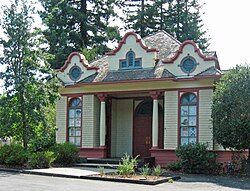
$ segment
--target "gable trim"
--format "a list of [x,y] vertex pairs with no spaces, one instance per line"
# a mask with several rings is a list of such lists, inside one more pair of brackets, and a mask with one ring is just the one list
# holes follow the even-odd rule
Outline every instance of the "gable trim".
[[111,52],[106,53],[106,55],[112,56],[116,55],[116,54],[121,48],[123,44],[126,44],[127,37],[131,35],[135,37],[136,38],[136,42],[140,44],[141,47],[145,50],[147,51],[145,52],[159,52],[159,50],[157,49],[152,49],[148,47],[145,45],[144,44],[142,41],[141,37],[134,32],[127,32],[119,43],[117,48]]
[[64,72],[64,71],[68,66],[70,63],[73,56],[77,55],[79,57],[80,61],[84,67],[88,70],[98,70],[99,68],[94,66],[90,66],[83,61],[85,61],[85,57],[81,54],[77,52],[72,52],[68,57],[66,61],[63,66],[59,69],[55,70],[58,72]]
[[183,49],[185,45],[191,44],[194,48],[195,51],[200,57],[201,58],[205,61],[214,61],[218,62],[218,59],[214,57],[208,57],[201,53],[200,49],[197,46],[194,42],[195,41],[189,40],[184,41],[181,45],[180,44],[179,50],[176,51],[175,55],[171,58],[169,59],[171,60],[166,60],[164,61],[163,59],[162,63],[167,64],[173,64],[174,61],[178,58],[181,53],[183,53]]

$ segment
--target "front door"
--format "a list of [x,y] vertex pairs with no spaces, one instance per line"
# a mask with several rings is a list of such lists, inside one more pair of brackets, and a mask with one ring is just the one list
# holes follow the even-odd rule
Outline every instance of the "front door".
[[138,105],[135,111],[134,126],[134,147],[133,151],[134,155],[135,156],[139,155],[141,157],[145,157],[150,156],[150,154],[149,150],[152,146],[151,147],[152,139],[152,101],[148,100],[150,101],[144,101]]
[[[133,150],[133,155],[135,156],[139,155],[141,158],[150,156],[150,149],[152,146],[152,117],[153,105],[152,100],[147,100],[145,101],[144,101],[138,105],[135,111],[134,123]],[[163,148],[163,111],[161,106],[159,105],[158,109],[159,111],[159,133],[158,138],[159,142],[158,144],[159,148]]]

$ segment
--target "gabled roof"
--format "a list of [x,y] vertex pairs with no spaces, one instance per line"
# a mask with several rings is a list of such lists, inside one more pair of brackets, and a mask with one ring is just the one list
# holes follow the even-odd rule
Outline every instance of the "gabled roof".
[[219,76],[223,74],[221,71],[216,68],[216,67],[213,66],[209,68],[204,71],[203,71],[196,75],[197,76]]
[[214,60],[216,63],[215,67],[212,67],[205,70],[195,76],[211,76],[221,75],[222,73],[220,72],[216,52],[212,51],[208,52],[201,52],[193,41],[186,41],[182,43],[166,32],[164,31],[159,31],[141,39],[136,33],[132,32],[127,33],[120,42],[117,48],[108,54],[98,59],[94,60],[89,63],[92,67],[99,68],[97,74],[92,75],[78,82],[79,83],[104,82],[126,81],[135,80],[141,80],[159,78],[175,78],[176,76],[163,67],[158,64],[153,68],[148,68],[129,70],[109,71],[108,56],[116,54],[124,43],[126,43],[126,38],[130,35],[134,35],[143,48],[148,51],[157,51],[157,59],[162,61],[163,63],[167,62],[171,62],[176,59],[178,55],[182,52],[183,47],[187,44],[190,44],[194,46],[195,50],[198,54],[204,60]]

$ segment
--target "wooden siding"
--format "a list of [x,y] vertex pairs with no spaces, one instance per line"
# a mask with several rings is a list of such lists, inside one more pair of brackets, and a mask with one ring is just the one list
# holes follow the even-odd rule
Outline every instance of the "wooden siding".
[[82,147],[87,148],[91,148],[95,147],[96,140],[94,137],[94,129],[97,130],[94,128],[95,120],[95,99],[94,95],[84,95],[83,98],[83,103],[82,122]]
[[[113,120],[113,122],[117,122],[112,126],[112,137],[114,140],[112,139],[112,156],[115,157],[121,157],[126,153],[130,155],[132,155],[132,145],[133,119],[133,101],[134,100],[131,99],[127,100],[120,100],[116,101],[116,106],[113,107],[113,111],[116,110],[116,116],[113,116],[113,118],[116,117],[116,120]],[[116,135],[113,134],[116,132]],[[113,145],[114,143],[116,146]],[[115,105],[114,102],[113,105]]]
[[200,90],[199,93],[199,136],[199,142],[202,143],[207,143],[208,145],[208,147],[211,151],[213,148],[213,138],[212,129],[211,114],[211,110],[212,100],[213,90],[211,89],[207,89],[209,90]]
[[67,98],[66,96],[62,96],[61,98],[57,100],[56,107],[56,126],[58,130],[56,132],[56,142],[58,143],[62,143],[66,142],[66,125],[67,107]]
[[176,91],[166,91],[164,95],[164,107],[165,105],[164,112],[165,116],[164,117],[164,149],[176,149],[176,148],[178,144],[178,126],[177,128],[178,122],[178,92]]

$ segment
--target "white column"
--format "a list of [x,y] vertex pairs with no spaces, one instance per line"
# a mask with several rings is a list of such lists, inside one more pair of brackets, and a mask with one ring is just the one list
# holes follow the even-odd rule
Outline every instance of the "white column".
[[106,127],[106,112],[105,105],[105,101],[102,100],[101,103],[100,118],[100,147],[105,147],[105,143]]
[[157,148],[158,146],[158,101],[156,97],[154,100],[153,98],[153,110],[152,125],[152,147],[155,148],[153,147]]

